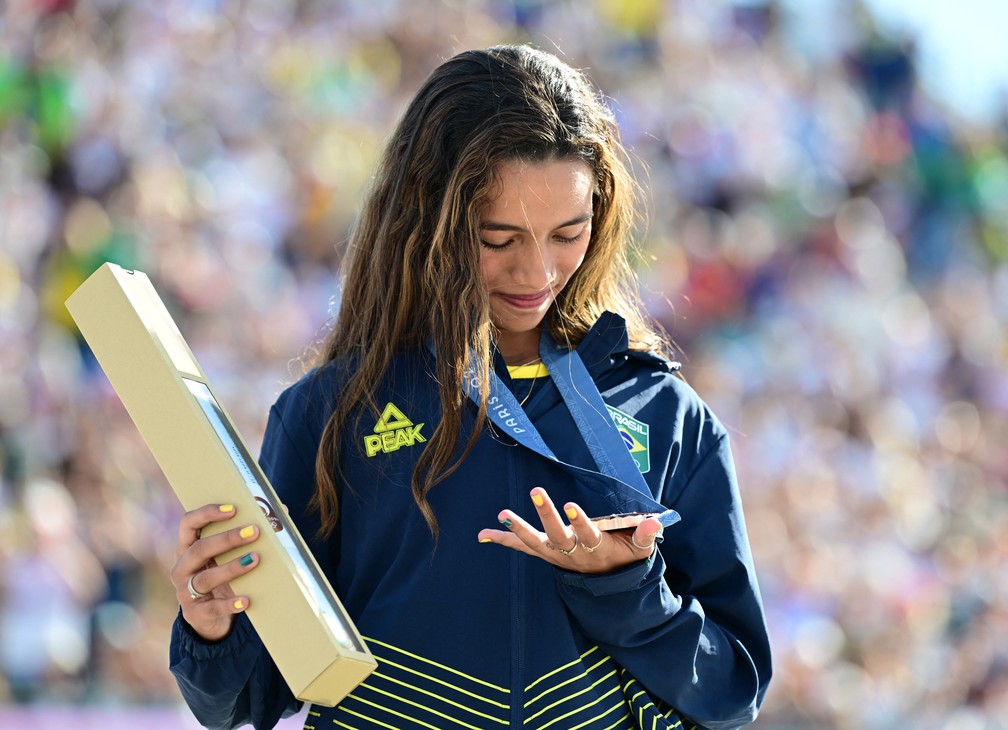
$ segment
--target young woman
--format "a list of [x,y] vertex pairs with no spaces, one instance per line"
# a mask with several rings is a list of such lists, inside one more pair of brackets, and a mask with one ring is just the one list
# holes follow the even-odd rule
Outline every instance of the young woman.
[[[634,194],[613,117],[582,75],[548,54],[525,47],[497,47],[458,55],[438,67],[416,95],[391,139],[356,229],[340,312],[315,369],[281,395],[271,411],[259,461],[380,665],[379,669],[335,708],[311,708],[308,726],[360,728],[734,728],[754,720],[771,675],[768,639],[726,432],[667,357],[668,345],[643,316],[625,256],[634,216]],[[182,607],[172,635],[171,667],[194,714],[208,727],[270,726],[299,707],[244,614],[251,598],[233,593],[228,582],[257,567],[256,531],[231,510],[211,504],[183,516],[173,580]],[[657,514],[628,529],[601,531],[591,518],[625,511]],[[215,556],[244,543],[250,547],[244,558],[216,565]],[[201,527],[234,519],[235,528],[200,540]]]

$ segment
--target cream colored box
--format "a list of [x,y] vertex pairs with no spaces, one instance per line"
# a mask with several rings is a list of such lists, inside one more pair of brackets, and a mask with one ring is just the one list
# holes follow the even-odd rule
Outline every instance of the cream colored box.
[[[234,589],[250,597],[248,616],[296,698],[333,707],[368,676],[376,663],[266,478],[218,400],[180,332],[146,275],[106,263],[89,277],[67,300],[67,307],[186,511],[210,503],[234,503],[239,516],[234,524],[216,524],[217,531],[252,521],[259,525],[260,535],[253,548],[260,554],[260,566],[234,582]],[[239,552],[223,555],[226,561]]]

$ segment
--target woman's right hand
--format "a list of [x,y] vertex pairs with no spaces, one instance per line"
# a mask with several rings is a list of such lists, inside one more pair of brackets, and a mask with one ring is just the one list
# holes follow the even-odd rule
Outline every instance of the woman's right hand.
[[202,529],[212,523],[233,519],[236,514],[235,506],[211,504],[186,513],[180,520],[176,560],[170,574],[185,619],[200,637],[210,641],[223,639],[230,631],[236,614],[246,610],[249,604],[248,597],[235,594],[230,585],[231,580],[252,570],[258,565],[258,554],[247,552],[228,562],[218,565],[217,557],[228,551],[255,541],[259,534],[259,528],[248,523],[216,534],[201,538]]

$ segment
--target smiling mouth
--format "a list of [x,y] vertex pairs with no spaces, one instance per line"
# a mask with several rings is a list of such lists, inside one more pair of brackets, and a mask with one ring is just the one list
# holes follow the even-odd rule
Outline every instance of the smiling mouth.
[[539,307],[550,298],[550,290],[528,295],[506,294],[498,293],[498,296],[511,306],[521,309],[535,309]]

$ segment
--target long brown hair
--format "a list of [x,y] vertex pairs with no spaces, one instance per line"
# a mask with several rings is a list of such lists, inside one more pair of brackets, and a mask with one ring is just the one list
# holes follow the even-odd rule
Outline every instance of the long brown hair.
[[[644,316],[626,254],[636,216],[636,186],[628,172],[614,117],[584,76],[552,55],[524,46],[501,46],[458,54],[438,67],[415,95],[388,143],[350,241],[340,313],[314,364],[321,365],[336,360],[353,363],[322,437],[316,464],[317,485],[311,505],[319,511],[324,535],[333,531],[339,515],[340,436],[352,415],[363,416],[362,404],[378,414],[374,393],[395,352],[434,343],[442,416],[418,460],[411,480],[413,495],[436,540],[438,524],[427,498],[428,490],[459,467],[484,425],[494,336],[488,297],[480,277],[480,211],[493,192],[495,171],[507,160],[583,159],[596,175],[591,241],[584,262],[552,306],[547,323],[555,339],[576,346],[604,310],[618,311],[627,321],[632,348],[667,352],[666,342]],[[481,383],[481,404],[464,452],[456,457],[465,400],[464,375],[472,369]]]

